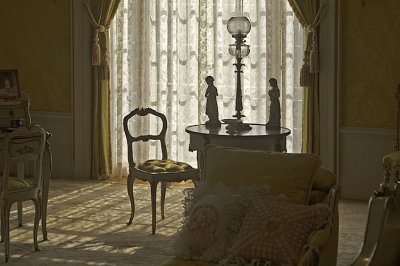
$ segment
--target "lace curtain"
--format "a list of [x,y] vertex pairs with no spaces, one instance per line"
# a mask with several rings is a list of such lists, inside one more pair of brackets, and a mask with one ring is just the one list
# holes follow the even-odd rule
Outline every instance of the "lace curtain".
[[[210,74],[214,77],[219,96],[217,97],[220,119],[231,118],[235,111],[235,94],[236,82],[233,64],[236,60],[228,53],[228,45],[235,42],[226,29],[227,20],[235,14],[235,0],[218,1],[214,0],[171,0],[167,1],[149,0],[122,0],[110,30],[111,88],[110,102],[112,159],[114,176],[123,176],[127,174],[127,164],[126,143],[122,125],[123,117],[136,107],[150,107],[164,113],[168,120],[167,145],[169,158],[187,162],[196,165],[196,154],[188,151],[189,137],[184,128],[194,124],[204,123],[207,119],[205,112],[205,92],[207,85],[204,79]],[[244,122],[265,124],[269,116],[268,79],[272,77],[277,79],[281,94],[282,126],[290,128],[292,132],[287,139],[288,152],[301,152],[303,91],[299,84],[299,76],[303,55],[303,31],[286,0],[246,0],[243,7],[244,15],[250,19],[252,28],[245,42],[250,45],[250,56],[242,60],[244,64],[242,78]],[[134,159],[139,162],[149,158],[161,158],[161,151],[157,149],[155,143],[145,143],[134,148]],[[135,134],[157,130],[161,124],[154,121],[138,121],[137,126],[132,129]]]

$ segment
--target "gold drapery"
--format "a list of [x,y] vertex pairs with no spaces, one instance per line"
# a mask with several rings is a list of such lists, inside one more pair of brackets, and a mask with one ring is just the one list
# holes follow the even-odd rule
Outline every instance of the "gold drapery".
[[104,179],[108,178],[111,171],[110,121],[109,114],[110,75],[109,66],[109,29],[111,22],[114,17],[118,7],[120,0],[91,0],[91,6],[84,3],[90,21],[92,25],[92,93],[93,105],[92,110],[93,114],[92,137],[92,178],[97,179]]
[[319,88],[319,42],[318,29],[321,19],[326,14],[328,7],[326,3],[319,7],[319,0],[288,0],[297,18],[306,32],[306,48],[304,54],[304,61],[300,75],[300,85],[304,88],[303,131],[303,136],[302,151],[304,152],[318,154],[320,153],[320,127]]
[[319,93],[319,74],[313,74],[312,77],[313,78],[311,86],[304,87],[304,94],[303,98],[304,100],[303,111],[302,146],[302,152],[315,154],[320,155],[320,116]]

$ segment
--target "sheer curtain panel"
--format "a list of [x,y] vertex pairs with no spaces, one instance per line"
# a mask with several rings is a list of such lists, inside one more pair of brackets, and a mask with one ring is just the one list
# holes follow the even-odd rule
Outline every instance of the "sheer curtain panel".
[[[125,176],[127,172],[126,145],[122,125],[122,118],[136,107],[150,107],[164,113],[168,118],[167,145],[170,158],[196,164],[196,155],[188,151],[189,137],[184,129],[189,125],[203,123],[207,120],[205,113],[205,91],[207,87],[205,77],[212,74],[219,94],[217,98],[220,118],[231,118],[235,111],[235,96],[236,82],[233,64],[236,60],[228,53],[228,46],[235,41],[227,32],[226,25],[230,17],[235,15],[235,0],[216,1],[212,0],[178,0],[160,1],[122,0],[110,30],[111,79],[110,112],[113,176]],[[252,28],[245,42],[250,45],[250,56],[244,59],[242,79],[244,122],[265,124],[269,116],[268,79],[272,77],[277,78],[281,94],[282,126],[290,128],[293,132],[288,138],[288,152],[301,152],[302,128],[303,91],[299,84],[299,76],[303,55],[303,31],[294,14],[287,0],[244,1],[244,15],[250,19]],[[151,142],[135,148],[134,157],[137,162],[149,158],[158,158],[161,152]],[[158,129],[160,124],[142,121],[133,129],[138,133],[150,132]]]

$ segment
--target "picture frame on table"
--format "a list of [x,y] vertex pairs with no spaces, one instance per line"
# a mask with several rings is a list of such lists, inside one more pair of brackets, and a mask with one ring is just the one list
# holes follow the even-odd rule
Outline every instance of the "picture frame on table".
[[18,70],[14,69],[0,69],[0,100],[4,100],[20,98],[21,97],[21,93],[18,74]]

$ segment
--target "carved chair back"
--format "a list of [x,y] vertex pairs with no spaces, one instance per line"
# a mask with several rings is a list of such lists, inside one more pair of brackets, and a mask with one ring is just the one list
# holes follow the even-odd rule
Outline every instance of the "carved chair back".
[[[161,148],[162,154],[162,158],[163,160],[167,159],[167,151],[165,138],[167,129],[167,120],[164,114],[158,112],[153,109],[149,108],[136,108],[123,118],[123,122],[124,130],[127,142],[128,150],[128,158],[129,166],[134,168],[135,164],[133,158],[132,143],[141,141],[146,142],[152,140],[160,141]],[[152,115],[161,119],[162,123],[162,128],[159,133],[154,135],[150,134],[146,135],[132,136],[132,135],[129,129],[129,120],[135,116],[139,116],[143,117],[148,115]]]
[[0,102],[0,128],[14,128],[23,125],[27,125],[31,124],[30,105],[29,100],[17,100],[19,101],[14,101]]
[[6,195],[8,192],[8,179],[10,172],[10,168],[14,165],[18,166],[17,167],[18,178],[22,178],[30,162],[33,162],[34,168],[32,189],[40,190],[42,179],[42,164],[46,133],[44,129],[37,125],[29,125],[20,127],[8,134],[4,141],[3,148],[4,163],[2,185],[2,190]]

